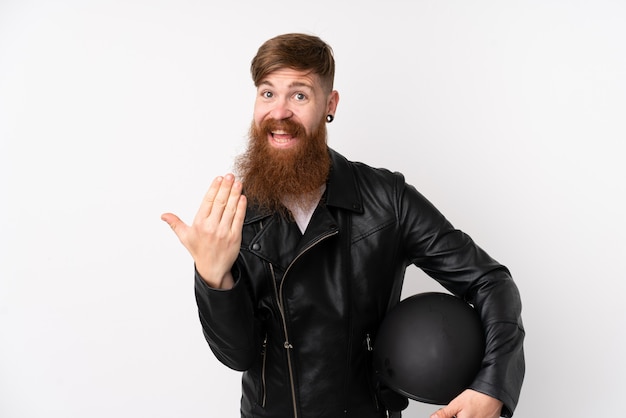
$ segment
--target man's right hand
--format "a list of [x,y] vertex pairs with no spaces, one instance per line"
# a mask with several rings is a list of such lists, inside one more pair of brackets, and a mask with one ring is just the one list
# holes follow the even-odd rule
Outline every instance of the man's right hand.
[[221,177],[217,177],[210,186],[191,225],[187,225],[177,216],[171,213],[164,213],[160,218],[168,224],[191,255],[194,261],[199,274],[210,287],[221,289],[228,289],[234,285],[231,273],[231,269],[238,255],[241,243],[242,229],[247,204],[246,199],[242,192],[242,185],[231,173]]

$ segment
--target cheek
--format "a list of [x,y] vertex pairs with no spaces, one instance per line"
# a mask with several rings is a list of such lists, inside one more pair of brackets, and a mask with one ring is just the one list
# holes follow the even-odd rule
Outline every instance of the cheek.
[[318,127],[320,119],[319,114],[319,109],[311,109],[308,111],[299,112],[299,113],[295,115],[300,123],[305,127],[307,134],[310,134],[315,131]]
[[254,114],[255,119],[259,118],[262,119],[271,111],[272,106],[261,98],[259,96],[254,102],[253,112]]
[[257,127],[261,124],[265,117],[266,113],[267,112],[262,111],[262,109],[256,106],[255,107],[253,113],[253,120],[254,122]]
[[310,136],[313,132],[316,132],[319,126],[319,124],[315,122],[311,121],[309,121],[305,126],[306,133]]
[[314,112],[316,113],[307,115],[306,120],[302,120],[303,125],[305,126],[306,130],[309,135],[318,130],[321,124],[325,123],[325,119],[326,113]]

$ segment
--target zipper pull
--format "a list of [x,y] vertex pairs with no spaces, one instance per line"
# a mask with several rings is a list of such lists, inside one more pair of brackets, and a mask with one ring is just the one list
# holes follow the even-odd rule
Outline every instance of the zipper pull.
[[369,334],[370,333],[366,334],[366,341],[367,351],[373,351],[373,348],[371,344],[371,339]]
[[287,341],[285,341],[284,344],[284,348],[287,349],[291,349],[294,347]]

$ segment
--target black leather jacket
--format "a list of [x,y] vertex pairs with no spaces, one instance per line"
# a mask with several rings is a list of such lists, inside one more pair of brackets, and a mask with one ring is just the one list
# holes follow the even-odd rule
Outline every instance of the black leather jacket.
[[366,339],[375,339],[378,326],[387,311],[399,301],[406,266],[415,264],[453,293],[463,297],[478,309],[485,328],[487,345],[482,369],[470,387],[504,401],[503,415],[511,415],[517,403],[524,374],[523,331],[519,293],[506,268],[492,259],[465,234],[455,228],[399,174],[349,161],[331,149],[332,167],[324,196],[303,236],[294,222],[280,215],[264,213],[249,207],[245,219],[240,255],[232,270],[236,281],[233,289],[225,291],[211,289],[196,275],[196,296],[204,334],[214,354],[228,367],[243,371],[241,417],[320,418],[354,417],[364,418],[385,416],[371,389],[370,362]]

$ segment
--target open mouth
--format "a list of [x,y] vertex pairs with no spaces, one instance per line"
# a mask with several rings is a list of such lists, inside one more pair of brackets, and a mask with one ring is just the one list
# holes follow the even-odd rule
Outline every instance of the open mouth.
[[263,122],[261,128],[262,130],[266,132],[268,140],[273,147],[280,148],[287,148],[297,144],[299,139],[305,138],[305,131],[303,125],[291,120],[275,120],[271,119]]
[[280,130],[276,130],[278,131],[272,131],[271,133],[272,139],[273,137],[274,142],[281,144],[285,144],[289,142],[294,139],[293,135],[284,131]]

